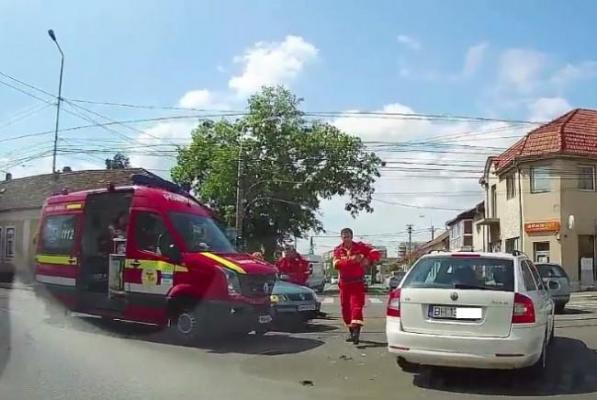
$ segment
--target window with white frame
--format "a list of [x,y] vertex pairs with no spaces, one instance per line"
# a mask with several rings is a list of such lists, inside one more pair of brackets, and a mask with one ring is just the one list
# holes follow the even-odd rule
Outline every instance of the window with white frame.
[[531,191],[533,193],[540,193],[549,192],[551,189],[551,176],[550,171],[548,167],[542,166],[544,167],[534,167],[530,169]]
[[6,258],[14,258],[15,256],[15,228],[13,227],[6,227],[5,232],[5,243],[4,247],[5,255]]
[[579,171],[578,176],[578,188],[581,190],[590,191],[594,191],[595,187],[594,177],[595,175],[595,167],[588,165],[580,165],[578,168]]

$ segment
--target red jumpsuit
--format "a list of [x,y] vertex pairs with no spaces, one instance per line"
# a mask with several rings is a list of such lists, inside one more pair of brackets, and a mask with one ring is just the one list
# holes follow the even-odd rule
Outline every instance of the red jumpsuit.
[[277,267],[281,275],[285,275],[288,277],[287,281],[300,285],[306,285],[309,275],[309,263],[298,254],[292,257],[291,256],[285,257],[280,258],[276,263],[276,267]]
[[[364,324],[363,317],[363,310],[365,299],[365,287],[364,283],[365,267],[368,263],[372,263],[380,260],[380,255],[377,250],[363,243],[353,241],[350,247],[346,247],[342,244],[335,248],[333,262],[334,266],[339,272],[339,279],[340,299],[342,315],[345,324],[351,328],[357,325],[361,326]],[[361,260],[357,259],[360,255]]]

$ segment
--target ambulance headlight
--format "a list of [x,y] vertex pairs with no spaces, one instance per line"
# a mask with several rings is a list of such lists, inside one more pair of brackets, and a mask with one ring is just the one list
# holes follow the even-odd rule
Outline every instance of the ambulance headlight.
[[238,276],[237,273],[231,270],[224,268],[220,268],[220,269],[224,274],[226,278],[227,282],[227,286],[229,294],[241,294],[240,281]]

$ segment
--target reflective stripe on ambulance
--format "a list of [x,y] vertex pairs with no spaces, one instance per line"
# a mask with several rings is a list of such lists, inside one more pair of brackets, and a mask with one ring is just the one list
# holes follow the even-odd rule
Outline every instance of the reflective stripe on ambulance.
[[58,276],[43,275],[37,274],[36,277],[36,281],[41,283],[73,287],[76,286],[76,278],[70,278]]
[[[125,269],[141,270],[141,283],[125,282],[128,291],[135,293],[166,295],[173,286],[173,276],[175,272],[188,272],[188,268],[184,266],[170,263],[165,261],[160,260],[126,259],[125,264]],[[158,279],[158,270],[161,275],[161,279]]]

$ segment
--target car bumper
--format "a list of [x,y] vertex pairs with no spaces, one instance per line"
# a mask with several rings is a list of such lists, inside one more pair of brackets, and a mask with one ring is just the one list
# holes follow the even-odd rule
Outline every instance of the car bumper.
[[541,353],[545,326],[525,327],[513,327],[509,336],[504,338],[451,336],[446,336],[412,333],[402,331],[399,318],[387,317],[386,332],[388,344],[388,350],[409,362],[422,365],[452,367],[488,369],[517,369],[532,365],[539,359]]
[[210,308],[210,320],[217,329],[228,330],[255,328],[272,323],[272,315],[271,310],[268,304],[259,305],[255,305],[243,303],[231,302],[213,302]]
[[274,319],[285,318],[292,318],[303,319],[303,320],[315,318],[319,314],[321,306],[320,302],[311,302],[309,303],[285,303],[272,305],[272,314]]

